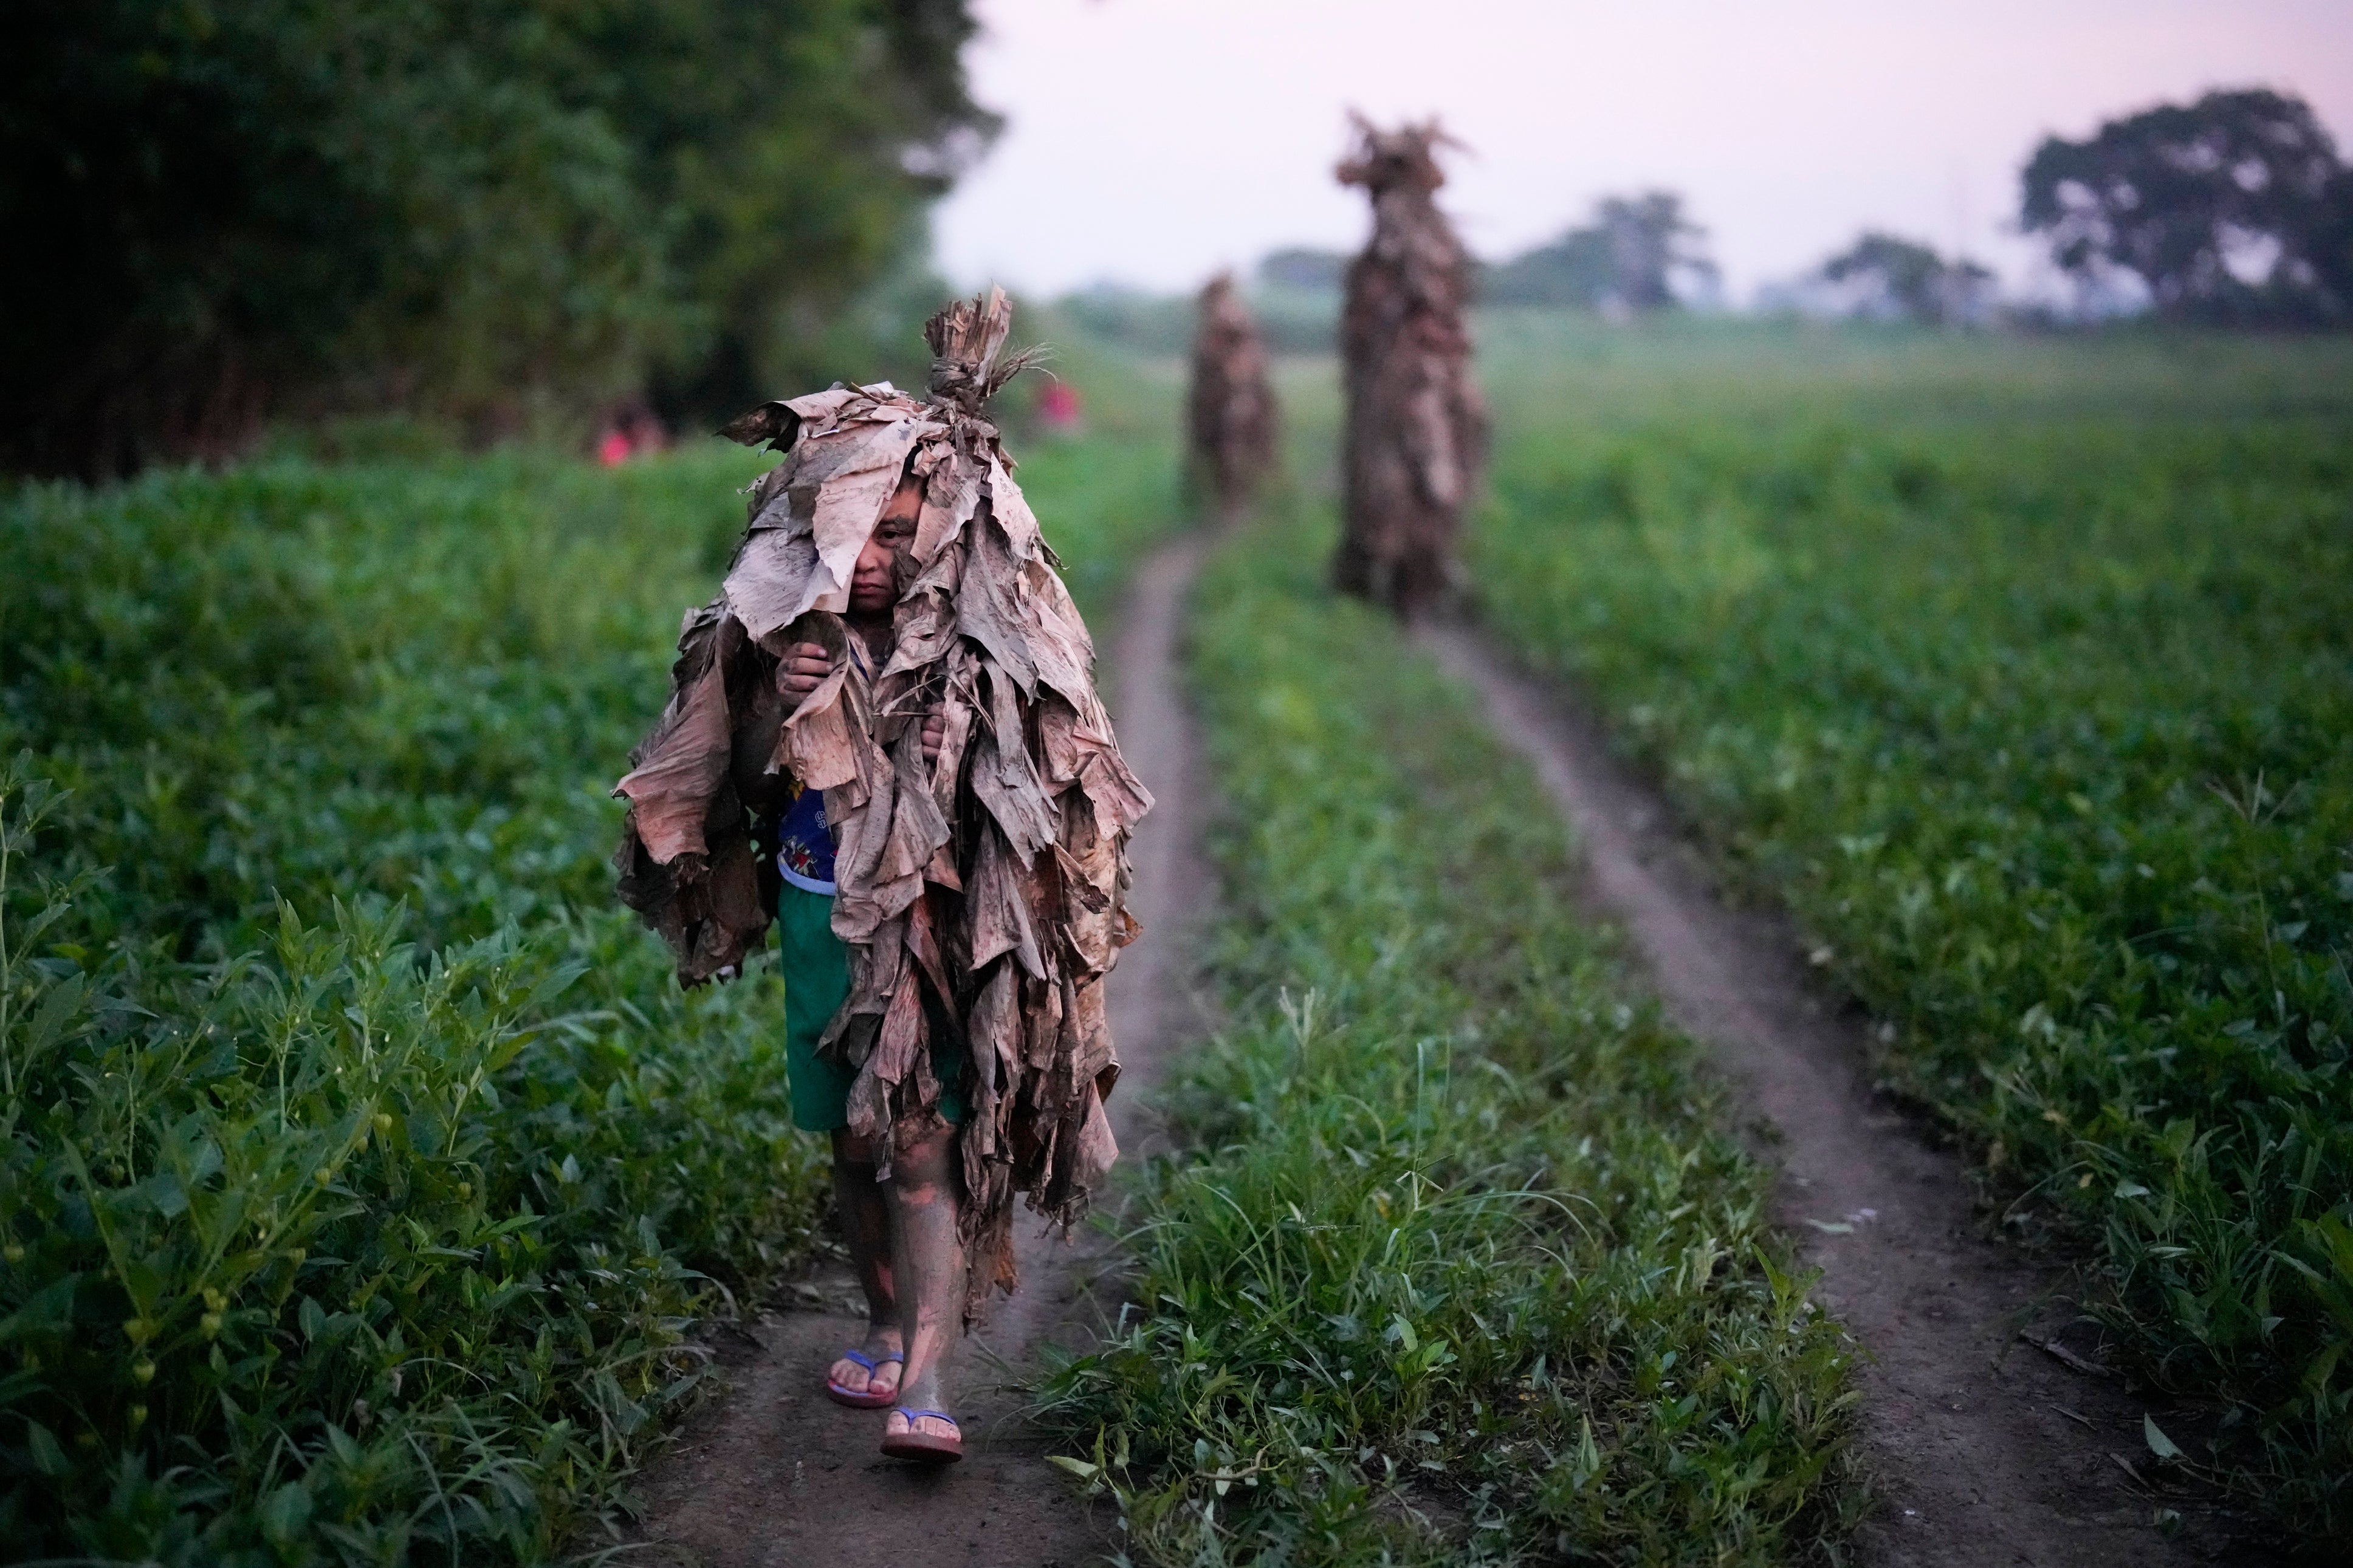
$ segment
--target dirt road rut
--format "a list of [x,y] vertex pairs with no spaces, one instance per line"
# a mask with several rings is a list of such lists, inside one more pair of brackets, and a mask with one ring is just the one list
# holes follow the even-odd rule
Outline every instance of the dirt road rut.
[[1444,668],[1480,694],[1496,733],[1529,758],[1579,838],[1596,900],[1622,923],[1673,1020],[1711,1047],[1746,1105],[1777,1134],[1778,1215],[1823,1276],[1816,1299],[1839,1316],[1871,1356],[1862,1373],[1863,1451],[1882,1503],[1858,1542],[1865,1563],[1960,1568],[2187,1563],[2232,1553],[2211,1519],[2189,1510],[2176,1540],[2156,1528],[2158,1510],[2180,1504],[2151,1494],[2133,1472],[2147,1464],[2142,1405],[2116,1381],[2078,1373],[2019,1337],[2074,1333],[2080,1352],[2095,1350],[2066,1300],[2064,1276],[1981,1238],[1958,1161],[1873,1089],[1861,1019],[1841,1013],[1809,981],[1794,932],[1775,919],[1731,911],[1716,899],[1652,795],[1615,763],[1593,724],[1510,668],[1472,631],[1448,626],[1426,635]]

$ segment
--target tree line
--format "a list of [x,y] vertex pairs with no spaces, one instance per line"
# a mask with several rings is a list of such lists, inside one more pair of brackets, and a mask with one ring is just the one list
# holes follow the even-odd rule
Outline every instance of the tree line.
[[[334,410],[420,414],[486,437],[582,417],[601,404],[644,392],[674,418],[731,412],[774,388],[841,374],[934,303],[920,278],[924,208],[997,129],[969,96],[960,52],[976,27],[965,0],[30,0],[14,9],[0,67],[0,467],[98,479],[159,459],[226,455],[274,416]],[[893,300],[891,285],[913,270],[917,301]]]
[[[0,56],[0,469],[91,479],[242,450],[269,419],[342,413],[417,416],[480,438],[568,427],[631,398],[677,422],[719,417],[775,388],[892,368],[941,290],[924,267],[923,211],[987,144],[999,122],[970,99],[960,52],[976,29],[965,0],[25,0]],[[2019,221],[2088,292],[2126,284],[2164,319],[2234,325],[2341,325],[2353,320],[2353,174],[2308,104],[2269,89],[2236,89],[2116,118],[2082,141],[2048,137],[2024,166]],[[1672,309],[1715,289],[1704,234],[1672,191],[1609,195],[1554,240],[1474,273],[1482,299],[1627,314]],[[1936,321],[1979,320],[1992,305],[1992,275],[1915,240],[1873,231],[1815,270],[1812,283],[1850,313]],[[1329,340],[1339,257],[1296,249],[1268,258],[1259,279],[1275,347]]]
[[[2019,221],[2023,231],[2044,237],[2057,268],[2089,293],[2137,292],[2161,319],[2227,326],[2340,326],[2353,321],[2353,172],[2308,104],[2292,95],[2252,88],[2211,92],[2187,105],[2162,105],[2109,121],[2082,141],[2046,137],[2022,168]],[[1482,273],[1482,296],[1492,303],[1567,305],[1614,314],[1670,309],[1712,289],[1715,274],[1700,229],[1673,192],[1656,190],[1599,200],[1587,222]],[[1847,313],[1936,322],[1976,321],[1990,311],[1994,277],[1981,265],[1884,231],[1866,231],[1808,279]],[[1300,272],[1299,253],[1283,253],[1290,274]]]

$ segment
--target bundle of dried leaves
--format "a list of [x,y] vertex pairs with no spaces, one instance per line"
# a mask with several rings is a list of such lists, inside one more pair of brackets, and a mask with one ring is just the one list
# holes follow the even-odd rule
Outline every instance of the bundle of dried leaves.
[[1189,399],[1189,461],[1196,484],[1228,516],[1249,505],[1273,466],[1277,431],[1276,405],[1268,378],[1268,357],[1258,323],[1243,300],[1230,271],[1214,277],[1200,294]]
[[[856,1068],[849,1124],[889,1152],[939,1125],[930,1045],[942,1032],[965,1045],[962,1223],[973,1262],[967,1317],[976,1316],[992,1281],[1011,1291],[1013,1196],[1066,1226],[1080,1215],[1117,1152],[1103,1107],[1118,1072],[1102,989],[1115,953],[1138,930],[1124,908],[1127,839],[1151,798],[1124,764],[1092,679],[1094,650],[983,405],[1023,363],[1003,353],[1011,309],[999,289],[932,319],[930,397],[920,403],[888,385],[847,386],[752,410],[723,433],[785,454],[751,491],[750,523],[718,598],[685,617],[670,705],[615,792],[631,802],[619,853],[620,893],[675,949],[683,984],[737,966],[765,933],[753,824],[782,807],[789,778],[823,791],[837,845],[834,930],[851,948],[851,990],[819,1047]],[[915,538],[902,559],[892,650],[878,667],[840,619],[857,557],[906,471],[924,486]],[[802,640],[834,653],[832,673],[791,713],[779,691],[780,654]],[[920,731],[931,713],[944,716],[944,741],[927,764]]]
[[1435,121],[1384,132],[1357,116],[1358,148],[1336,171],[1341,182],[1366,187],[1374,206],[1373,237],[1348,270],[1342,331],[1346,401],[1344,533],[1334,564],[1335,585],[1410,616],[1435,604],[1456,582],[1455,545],[1464,506],[1485,458],[1487,424],[1483,404],[1469,375],[1470,345],[1463,321],[1471,281],[1468,255],[1432,197],[1444,180],[1434,153],[1443,136]]

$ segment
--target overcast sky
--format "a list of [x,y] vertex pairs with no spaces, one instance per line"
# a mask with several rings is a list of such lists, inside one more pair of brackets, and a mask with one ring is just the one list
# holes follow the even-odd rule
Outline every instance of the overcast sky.
[[938,262],[954,280],[1054,292],[1103,279],[1178,289],[1282,244],[1354,247],[1366,225],[1363,198],[1331,181],[1351,105],[1384,120],[1436,113],[1467,144],[1441,196],[1475,251],[1496,258],[1556,236],[1601,195],[1655,185],[1681,191],[1710,236],[1734,300],[1815,263],[1868,225],[1968,251],[1997,267],[2010,286],[2031,285],[2035,251],[2012,234],[2020,166],[2042,134],[2084,135],[2110,115],[2221,86],[2264,85],[2302,94],[2342,142],[2353,141],[2353,0],[978,0],[987,32],[968,56],[977,98],[1007,115],[1006,133],[936,213]]

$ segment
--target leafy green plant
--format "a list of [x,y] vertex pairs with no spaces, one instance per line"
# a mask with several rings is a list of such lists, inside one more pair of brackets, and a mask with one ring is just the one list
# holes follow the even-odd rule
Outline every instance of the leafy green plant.
[[[289,909],[267,954],[185,966],[122,950],[96,966],[26,956],[26,947],[71,920],[72,904],[53,889],[0,946],[0,1227],[9,1375],[0,1393],[14,1480],[0,1508],[11,1547],[130,1560],[255,1561],[546,1555],[584,1503],[605,1503],[657,1414],[675,1406],[698,1378],[681,1332],[710,1286],[689,1258],[721,1266],[788,1249],[814,1223],[823,1169],[773,1103],[777,1051],[742,1008],[704,1008],[630,1050],[612,1010],[556,1014],[590,953],[501,931],[419,961],[390,912],[337,905],[332,928],[306,928]],[[10,777],[0,862],[17,861],[44,801]]]
[[1846,1461],[1848,1353],[1833,1325],[1813,1311],[1761,1214],[1763,1176],[1719,1129],[1683,1040],[1628,997],[1602,944],[1569,904],[1569,847],[1533,780],[1486,736],[1470,703],[1381,620],[1322,591],[1329,526],[1283,522],[1225,547],[1195,595],[1194,670],[1226,815],[1217,843],[1226,898],[1209,956],[1231,1026],[1184,1062],[1170,1100],[1187,1150],[1153,1165],[1128,1215],[1134,1306],[1099,1349],[1063,1366],[1039,1391],[1043,1417],[1065,1434],[1064,1468],[1118,1496],[1134,1556],[1155,1563],[1466,1563],[1570,1555],[1662,1562],[1777,1562],[1827,1552],[1860,1500]]

